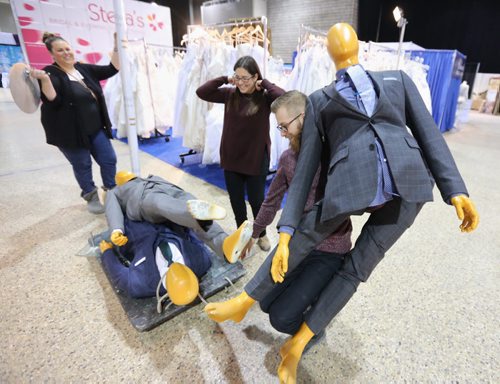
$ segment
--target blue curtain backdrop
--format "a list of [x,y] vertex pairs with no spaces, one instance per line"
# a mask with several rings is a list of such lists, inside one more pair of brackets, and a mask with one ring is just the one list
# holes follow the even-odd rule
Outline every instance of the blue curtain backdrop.
[[419,57],[423,58],[425,64],[429,66],[427,78],[430,89],[432,102],[432,112],[433,118],[441,132],[445,132],[453,128],[458,99],[460,85],[462,78],[465,61],[465,55],[455,50],[426,50],[424,51],[409,51],[411,57]]
[[9,72],[10,68],[16,63],[20,62],[24,62],[23,54],[20,46],[0,45],[0,72]]

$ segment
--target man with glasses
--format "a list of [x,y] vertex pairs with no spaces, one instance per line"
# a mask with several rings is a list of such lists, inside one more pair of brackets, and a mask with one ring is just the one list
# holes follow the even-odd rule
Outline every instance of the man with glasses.
[[[314,302],[336,272],[341,268],[346,254],[351,249],[351,241],[352,225],[350,219],[346,219],[342,225],[337,230],[314,249],[305,260],[286,277],[284,282],[275,286],[271,292],[259,303],[262,310],[269,314],[270,323],[278,331],[292,335],[296,333],[303,322],[306,313],[315,310]],[[290,91],[277,98],[271,105],[271,110],[276,116],[278,122],[277,129],[281,132],[281,136],[289,140],[290,146],[280,157],[278,169],[253,225],[252,240],[246,248],[250,249],[263,231],[271,224],[280,208],[285,195],[294,175],[300,148],[300,142],[307,98],[304,94],[298,91]],[[308,197],[304,212],[310,211],[316,201],[323,197],[323,188],[318,188],[321,173],[319,168],[316,173]],[[323,331],[315,340],[319,340],[324,334]]]

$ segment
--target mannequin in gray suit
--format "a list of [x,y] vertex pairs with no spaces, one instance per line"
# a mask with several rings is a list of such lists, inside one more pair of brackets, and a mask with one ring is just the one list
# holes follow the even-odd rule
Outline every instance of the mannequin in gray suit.
[[[445,202],[454,205],[461,224],[461,231],[470,232],[478,226],[478,216],[450,152],[411,79],[402,71],[367,72],[358,64],[358,39],[352,27],[341,22],[331,28],[327,37],[329,51],[338,71],[336,82],[312,94],[306,112],[300,154],[294,179],[289,189],[287,201],[278,225],[280,232],[279,244],[271,253],[240,295],[226,302],[208,304],[204,310],[215,321],[233,320],[240,321],[254,302],[262,299],[276,283],[282,282],[287,271],[293,270],[316,245],[335,230],[349,216],[372,212],[341,270],[323,291],[315,306],[316,310],[308,314],[300,330],[279,350],[282,360],[278,370],[281,382],[295,382],[297,366],[305,346],[313,336],[321,331],[351,298],[360,282],[364,282],[385,254],[413,222],[425,202],[433,200],[432,189],[435,181]],[[302,215],[305,201],[316,169],[320,161],[322,145],[330,150],[325,198],[308,213]]]
[[236,262],[251,236],[252,228],[250,222],[246,221],[230,236],[212,219],[222,219],[225,215],[225,209],[199,200],[179,187],[157,176],[149,176],[145,178],[141,178],[130,172],[120,171],[115,176],[117,187],[107,192],[105,207],[106,216],[111,233],[110,241],[117,246],[123,246],[128,240],[124,231],[124,216],[131,220],[138,221],[146,221],[157,224],[168,222],[192,229],[199,239],[205,243],[218,255],[231,263]]

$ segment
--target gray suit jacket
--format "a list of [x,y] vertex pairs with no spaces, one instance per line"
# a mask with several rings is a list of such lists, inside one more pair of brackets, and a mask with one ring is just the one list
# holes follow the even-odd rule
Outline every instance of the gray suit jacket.
[[165,219],[161,217],[155,212],[143,209],[142,203],[146,195],[150,193],[155,193],[166,194],[173,197],[179,197],[187,195],[186,192],[179,187],[157,176],[150,176],[145,179],[137,177],[121,186],[118,186],[107,192],[105,208],[105,212],[109,227],[112,230],[119,229],[124,231],[124,214],[130,219],[136,221],[147,221],[153,223],[159,223],[164,221]]
[[446,203],[453,194],[467,194],[466,188],[444,139],[425,106],[413,81],[403,71],[386,71],[382,72],[368,72],[373,81],[378,98],[377,107],[370,118],[353,106],[337,92],[334,83],[310,95],[305,117],[299,158],[294,178],[288,192],[287,201],[278,225],[297,228],[315,171],[319,166],[322,143],[329,146],[330,154],[325,195],[322,205],[321,221],[329,220],[340,214],[355,212],[367,208],[375,196],[377,188],[377,153],[374,141],[377,135],[384,148],[397,191],[402,199],[411,202],[424,202],[433,200],[432,192],[434,179]]

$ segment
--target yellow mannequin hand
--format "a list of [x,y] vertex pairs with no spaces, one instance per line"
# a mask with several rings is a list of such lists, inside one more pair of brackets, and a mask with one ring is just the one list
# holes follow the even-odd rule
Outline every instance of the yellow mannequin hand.
[[271,269],[271,274],[273,279],[275,283],[280,283],[284,281],[284,277],[288,269],[288,264],[289,250],[288,245],[292,235],[285,233],[280,233],[279,241],[277,249],[274,257],[273,258]]
[[113,244],[118,246],[122,246],[124,245],[128,242],[128,238],[120,231],[118,231],[116,230],[112,232],[110,239]]
[[111,243],[107,242],[104,240],[103,240],[99,243],[99,247],[102,254],[103,253],[108,250],[112,248],[114,246]]
[[471,232],[477,228],[479,221],[479,216],[475,207],[473,203],[467,196],[463,195],[459,195],[452,198],[451,202],[454,206],[459,220],[462,220],[462,224],[460,226],[461,232]]

